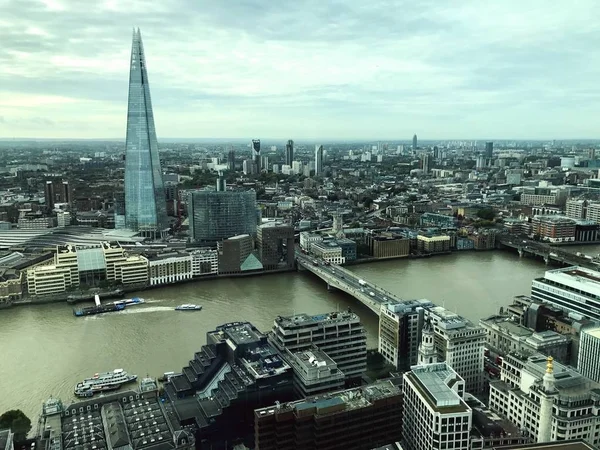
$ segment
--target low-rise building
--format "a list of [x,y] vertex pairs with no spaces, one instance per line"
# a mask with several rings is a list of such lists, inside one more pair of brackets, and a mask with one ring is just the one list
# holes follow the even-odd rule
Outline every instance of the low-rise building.
[[185,253],[170,253],[159,255],[149,258],[149,280],[151,286],[175,283],[191,279],[192,277],[192,255]]
[[4,304],[10,303],[10,302],[21,299],[22,295],[23,280],[23,276],[22,272],[16,269],[8,268],[0,268],[0,307]]
[[357,388],[320,395],[293,402],[280,404],[255,410],[255,450],[294,450],[300,448],[319,448],[336,449],[361,448],[367,449],[400,440],[401,434],[402,409],[401,405],[402,399],[401,390],[390,380],[375,383]]
[[318,242],[312,243],[311,250],[312,254],[332,264],[341,265],[345,263],[345,259],[342,254],[343,250],[336,242],[330,241],[324,241],[322,242]]
[[441,228],[456,228],[457,224],[457,218],[452,215],[434,213],[426,212],[421,215],[420,220],[420,226],[433,226]]
[[381,232],[377,233],[369,233],[367,236],[367,242],[369,246],[371,255],[377,258],[390,258],[407,257],[410,253],[410,240],[404,236],[396,233],[388,232]]
[[314,233],[306,231],[300,232],[300,247],[307,252],[311,252],[311,248],[312,244],[322,242],[324,237],[319,234]]
[[472,409],[464,402],[465,382],[447,363],[435,363],[423,365],[413,366],[411,371],[404,374],[403,379],[403,402],[402,441],[406,450],[443,450],[447,449],[462,450],[470,450],[469,434],[472,424]]
[[257,248],[259,257],[264,269],[268,270],[281,269],[290,269],[294,267],[295,256],[294,237],[294,230],[292,226],[273,222],[269,222],[258,227],[257,232]]
[[538,235],[541,240],[552,242],[569,242],[575,240],[576,223],[575,220],[559,215],[538,215],[533,218],[532,223],[532,231],[534,235]]
[[420,252],[427,253],[442,253],[450,251],[450,236],[445,235],[433,236],[427,236],[419,234],[417,237],[417,248]]
[[218,274],[219,264],[218,253],[217,249],[205,248],[194,250],[190,253],[192,257],[192,276],[196,277],[201,276]]

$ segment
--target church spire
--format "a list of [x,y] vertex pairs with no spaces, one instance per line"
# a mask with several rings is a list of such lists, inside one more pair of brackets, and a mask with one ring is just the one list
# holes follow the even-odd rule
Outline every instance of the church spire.
[[437,363],[437,354],[435,349],[434,338],[434,331],[430,321],[428,319],[424,325],[422,331],[422,337],[421,342],[419,346],[418,357],[418,365]]

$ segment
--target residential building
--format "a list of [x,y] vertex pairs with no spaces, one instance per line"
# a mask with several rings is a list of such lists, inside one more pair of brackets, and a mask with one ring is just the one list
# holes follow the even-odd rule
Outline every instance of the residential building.
[[432,307],[433,303],[427,300],[411,300],[401,302],[382,305],[379,317],[379,327],[378,350],[386,362],[394,366],[396,370],[403,371],[407,370],[418,362],[418,347],[421,340],[421,331],[424,321],[424,308]]
[[145,56],[140,30],[134,30],[130,66],[129,92],[127,122],[125,165],[125,219],[127,227],[151,238],[159,237],[168,226],[166,210],[166,201],[158,148]]
[[316,145],[315,146],[315,176],[322,176],[323,174],[323,146],[318,144]]
[[450,251],[450,236],[446,235],[432,236],[427,236],[419,234],[417,237],[417,247],[419,251],[426,253],[441,253]]
[[327,261],[332,264],[337,265],[341,265],[345,263],[345,259],[343,255],[343,251],[342,247],[337,244],[337,242],[331,241],[324,241],[322,242],[316,242],[312,243],[311,248],[312,254]]
[[532,280],[531,298],[540,302],[552,304],[566,311],[578,314],[596,320],[600,320],[600,303],[598,299],[600,295],[600,272],[577,266],[563,268],[546,271],[544,277]]
[[481,393],[483,387],[484,351],[486,343],[486,334],[483,328],[476,326],[466,319],[440,306],[436,306],[425,309],[425,318],[430,321],[435,333],[435,345],[439,361],[444,361],[464,379],[467,392],[475,394]]
[[150,285],[152,286],[176,283],[191,279],[193,275],[192,268],[192,255],[188,253],[169,253],[162,254],[149,258],[149,277]]
[[575,234],[576,224],[575,220],[567,218],[563,216],[555,215],[536,215],[532,221],[532,233],[539,236],[541,240],[552,242],[569,242],[575,240]]
[[594,326],[582,330],[580,336],[577,366],[578,371],[584,376],[600,384],[600,327]]
[[40,229],[53,228],[55,225],[55,220],[53,217],[33,216],[24,216],[18,218],[18,228],[26,230],[35,229]]
[[337,364],[324,352],[314,345],[308,350],[304,350],[293,353],[287,348],[282,355],[294,372],[294,390],[298,398],[304,398],[309,396],[343,389],[345,380],[344,374],[338,369]]
[[260,139],[254,139],[251,141],[252,155],[252,160],[257,173],[260,173],[262,169],[261,164],[261,143]]
[[255,410],[255,450],[332,449],[368,449],[401,439],[402,405],[401,389],[391,381],[386,380],[360,387],[307,398],[289,403],[276,403],[275,405]]
[[244,234],[255,235],[257,224],[257,208],[255,191],[227,191],[195,190],[188,193],[188,212],[190,227],[190,234],[193,241],[210,243]]
[[245,159],[247,160],[243,160],[242,167],[244,175],[249,175],[256,174],[257,172],[257,167],[255,162],[251,159]]
[[366,369],[366,332],[356,313],[348,312],[336,312],[311,316],[306,314],[301,314],[285,317],[279,316],[275,319],[273,328],[269,336],[270,342],[281,352],[288,350],[295,352],[310,349],[313,344],[320,350],[324,352],[337,363],[338,368],[343,372],[347,380],[358,379]]
[[258,227],[257,232],[257,248],[260,260],[265,270],[284,269],[289,269],[294,268],[295,261],[294,228],[291,226],[273,222],[268,222]]
[[191,251],[190,253],[192,257],[192,275],[193,277],[208,275],[214,275],[218,274],[219,267],[218,250],[209,248],[203,248]]
[[23,281],[23,272],[13,268],[0,268],[0,308],[4,305],[12,302],[21,299],[22,295]]
[[586,219],[600,224],[600,202],[588,202],[587,206],[586,215]]
[[545,187],[524,187],[520,200],[522,204],[531,206],[552,205],[564,205],[566,201],[566,197],[567,193],[563,189],[556,187],[549,188]]
[[526,358],[517,354],[511,354],[504,357],[501,365],[500,380],[490,381],[489,407],[511,421],[537,442],[560,441],[574,439],[583,439],[594,446],[600,444],[600,419],[598,405],[600,401],[600,385],[582,375],[572,368],[553,361],[552,357],[537,354]]
[[403,406],[402,437],[403,447],[407,450],[443,450],[447,449],[462,450],[470,450],[469,434],[472,424],[472,409],[464,402],[465,382],[446,362],[413,366],[411,370],[403,375]]
[[421,215],[420,220],[420,226],[433,226],[443,228],[456,228],[457,224],[457,218],[452,215],[433,213],[426,212]]
[[490,250],[496,248],[496,231],[482,231],[468,237],[473,241],[473,248],[476,250]]
[[423,172],[426,176],[429,173],[430,169],[430,155],[426,153],[422,155],[421,162]]
[[72,217],[70,212],[66,211],[60,211],[58,212],[57,213],[57,226],[63,228],[67,226],[71,225]]

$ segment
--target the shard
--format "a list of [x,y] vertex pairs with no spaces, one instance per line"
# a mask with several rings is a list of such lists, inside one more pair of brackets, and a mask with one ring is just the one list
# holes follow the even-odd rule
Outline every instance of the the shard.
[[146,64],[140,30],[134,30],[130,64],[125,163],[125,226],[130,229],[152,238],[158,238],[167,227],[166,201],[153,114]]

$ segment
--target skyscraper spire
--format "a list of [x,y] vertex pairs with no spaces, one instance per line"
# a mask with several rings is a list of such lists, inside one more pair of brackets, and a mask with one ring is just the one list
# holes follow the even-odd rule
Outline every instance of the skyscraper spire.
[[125,225],[132,230],[137,231],[148,237],[156,238],[167,227],[166,202],[160,162],[144,51],[140,30],[134,28],[133,33],[130,67],[126,145],[125,180]]

